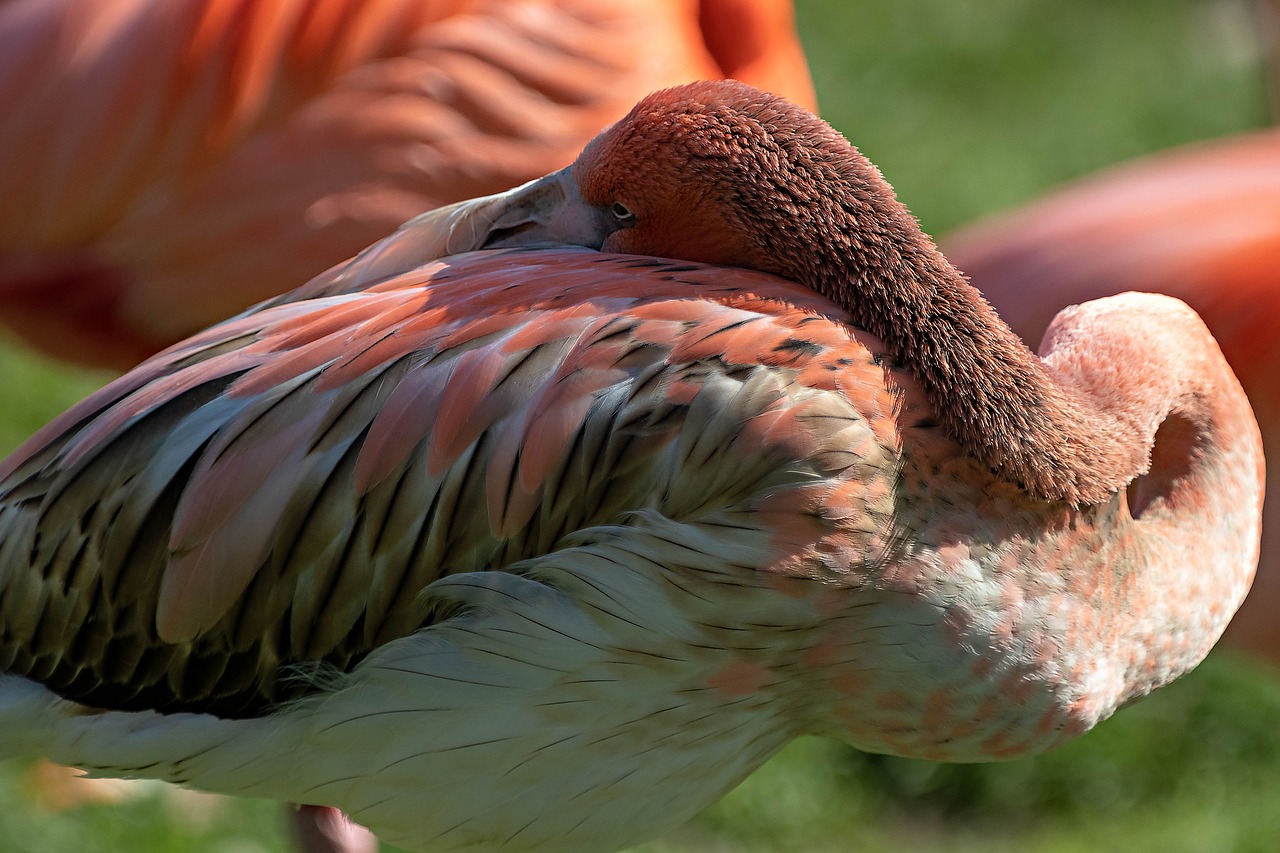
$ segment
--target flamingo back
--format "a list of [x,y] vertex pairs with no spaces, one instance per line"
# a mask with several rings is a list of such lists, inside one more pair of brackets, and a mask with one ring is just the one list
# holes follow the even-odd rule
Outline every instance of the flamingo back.
[[[676,0],[291,0],[277,4],[239,0],[182,0],[172,3],[17,0],[0,6],[0,104],[7,118],[0,134],[0,161],[23,164],[0,175],[0,303],[4,322],[37,347],[64,357],[122,367],[265,298],[290,290],[431,207],[509,188],[568,163],[591,136],[649,91],[683,81],[737,74],[808,103],[814,97],[786,3]],[[730,26],[729,4],[750,36],[736,39],[707,28]]]

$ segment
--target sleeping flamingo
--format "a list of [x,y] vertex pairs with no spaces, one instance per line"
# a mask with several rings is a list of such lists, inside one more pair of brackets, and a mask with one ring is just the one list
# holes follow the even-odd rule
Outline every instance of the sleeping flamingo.
[[340,807],[388,841],[411,849],[616,850],[656,836],[720,797],[791,739],[809,732],[867,749],[944,760],[1006,759],[1059,745],[1200,661],[1246,592],[1256,559],[1263,472],[1259,435],[1243,392],[1199,318],[1171,297],[1129,294],[1063,311],[1036,358],[935,248],[872,164],[807,110],[739,82],[691,84],[651,95],[588,145],[570,167],[513,191],[429,213],[331,273],[164,351],[57,418],[8,459],[0,477],[0,755],[40,754],[105,775],[158,778],[223,792]]
[[[948,256],[969,275],[1006,320],[1027,342],[1036,340],[1062,306],[1132,289],[1167,293],[1186,301],[1204,318],[1244,387],[1261,424],[1265,455],[1280,459],[1280,131],[1267,130],[1165,152],[1105,171],[1021,208],[959,230],[944,241]],[[1273,497],[1264,510],[1260,571],[1252,591],[1226,633],[1224,643],[1280,664],[1280,621],[1275,618],[1276,601],[1280,601],[1280,500]],[[1273,474],[1271,482],[1273,496],[1280,485]]]
[[0,4],[0,161],[10,166],[0,171],[0,321],[46,353],[124,369],[161,348],[270,296],[292,289],[432,207],[506,189],[567,164],[591,136],[653,89],[701,78],[732,76],[811,104],[812,88],[787,0],[240,0],[3,0]]

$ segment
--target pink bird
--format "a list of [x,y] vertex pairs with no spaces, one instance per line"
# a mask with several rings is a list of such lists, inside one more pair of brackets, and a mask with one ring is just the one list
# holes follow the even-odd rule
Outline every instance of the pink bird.
[[655,88],[702,78],[733,76],[810,104],[814,95],[788,0],[179,0],[6,0],[0,3],[0,161],[9,165],[0,172],[0,320],[34,346],[60,357],[121,369],[256,302],[296,287],[432,207],[513,187],[568,163],[590,136]]
[[[1268,458],[1280,458],[1280,131],[1271,130],[1197,145],[1144,158],[1079,182],[1021,208],[959,230],[945,241],[948,256],[983,292],[1009,324],[1027,341],[1036,341],[1061,307],[1127,290],[1159,291],[1184,300],[1204,318],[1244,387],[1262,427],[1264,449]],[[1280,622],[1274,616],[1280,598],[1280,500],[1273,497],[1265,507],[1260,570],[1254,588],[1224,637],[1227,644],[1280,664]],[[1271,491],[1280,491],[1280,482],[1272,475]]]
[[429,213],[328,275],[165,350],[53,421],[4,463],[0,486],[0,755],[38,754],[103,775],[158,778],[222,792],[339,807],[390,842],[419,850],[613,851],[657,836],[718,799],[795,736],[817,733],[880,752],[958,761],[1012,758],[1057,746],[1198,663],[1246,593],[1256,560],[1263,471],[1258,431],[1244,394],[1198,316],[1171,297],[1129,294],[1076,307],[1056,318],[1039,358],[1028,350],[936,249],[872,164],[811,112],[740,83],[702,83],[655,93],[589,144],[570,167],[514,191]]

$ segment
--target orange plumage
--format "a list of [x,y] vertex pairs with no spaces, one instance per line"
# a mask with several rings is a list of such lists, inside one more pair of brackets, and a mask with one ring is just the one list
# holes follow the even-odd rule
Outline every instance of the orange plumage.
[[0,7],[0,161],[11,165],[0,173],[0,321],[46,352],[94,364],[122,367],[256,302],[301,284],[429,208],[517,185],[566,164],[593,134],[654,88],[694,79],[735,76],[811,105],[813,94],[787,0],[588,0],[183,0],[166,4],[133,0],[11,0]]

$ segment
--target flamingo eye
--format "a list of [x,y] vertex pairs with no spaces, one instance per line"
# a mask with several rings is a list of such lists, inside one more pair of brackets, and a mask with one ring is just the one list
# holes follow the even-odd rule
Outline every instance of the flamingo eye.
[[625,205],[615,201],[611,206],[610,210],[613,216],[620,226],[625,227],[630,227],[634,225],[636,221],[636,216]]

